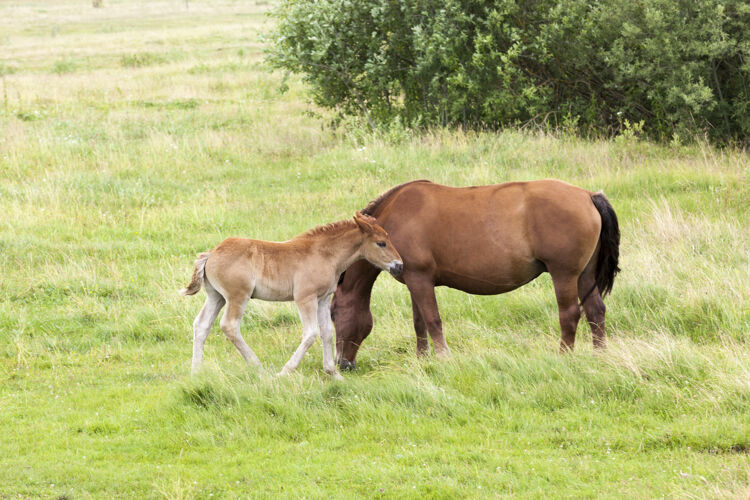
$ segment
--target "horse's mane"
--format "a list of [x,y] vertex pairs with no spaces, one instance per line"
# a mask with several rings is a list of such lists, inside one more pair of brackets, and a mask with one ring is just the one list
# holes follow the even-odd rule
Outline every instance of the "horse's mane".
[[377,198],[369,202],[367,206],[361,210],[362,215],[366,215],[373,216],[375,212],[384,201],[389,198],[398,191],[402,188],[406,186],[414,183],[425,182],[432,182],[426,179],[420,179],[403,183],[392,188],[382,194]]
[[[357,226],[353,219],[342,220],[322,225],[313,228],[297,236],[298,237],[308,237],[322,235],[332,235]],[[360,213],[368,219],[372,217],[374,213],[383,202],[402,188],[410,184],[422,182],[432,182],[425,179],[420,179],[403,183],[392,188],[382,194],[377,198],[371,201]],[[373,219],[370,222],[377,225],[377,220]]]

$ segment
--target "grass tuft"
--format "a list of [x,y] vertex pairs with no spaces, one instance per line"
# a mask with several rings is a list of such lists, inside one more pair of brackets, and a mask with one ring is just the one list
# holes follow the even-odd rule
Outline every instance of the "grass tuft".
[[125,68],[140,68],[165,63],[166,59],[163,55],[149,52],[136,52],[138,53],[124,54],[120,57],[120,65]]
[[72,58],[66,58],[55,61],[51,68],[51,72],[58,75],[61,75],[75,72],[78,64],[76,60]]

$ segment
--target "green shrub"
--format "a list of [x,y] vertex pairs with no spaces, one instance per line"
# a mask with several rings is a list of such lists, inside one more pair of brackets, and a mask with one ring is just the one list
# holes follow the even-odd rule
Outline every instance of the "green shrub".
[[743,0],[640,0],[636,2],[573,0],[417,0],[410,2],[391,0],[283,0],[274,13],[277,19],[266,58],[275,67],[303,74],[318,104],[339,110],[343,114],[365,115],[373,126],[399,118],[408,125],[457,125],[476,128],[499,128],[507,125],[530,123],[596,134],[617,135],[629,124],[643,124],[644,135],[669,140],[705,134],[718,141],[745,140],[750,136],[750,6]]

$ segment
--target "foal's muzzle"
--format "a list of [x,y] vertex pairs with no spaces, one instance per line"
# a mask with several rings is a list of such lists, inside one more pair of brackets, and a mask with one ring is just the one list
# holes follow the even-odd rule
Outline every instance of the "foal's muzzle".
[[396,276],[400,275],[403,271],[403,263],[400,261],[392,261],[392,262],[388,264],[388,270],[392,275]]

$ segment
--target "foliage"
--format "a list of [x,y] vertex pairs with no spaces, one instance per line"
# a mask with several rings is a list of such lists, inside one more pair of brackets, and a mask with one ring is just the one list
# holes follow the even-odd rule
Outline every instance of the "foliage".
[[283,0],[274,14],[278,22],[271,35],[267,58],[275,67],[301,73],[312,86],[316,103],[348,113],[367,114],[372,122],[387,122],[399,115],[409,125],[455,125],[497,128],[511,124],[532,122],[558,127],[574,124],[580,132],[617,134],[626,119],[631,123],[644,122],[644,133],[662,139],[705,133],[716,140],[747,139],[750,134],[750,6],[743,0],[640,0],[635,2],[574,0],[418,0],[411,2],[392,0]]

